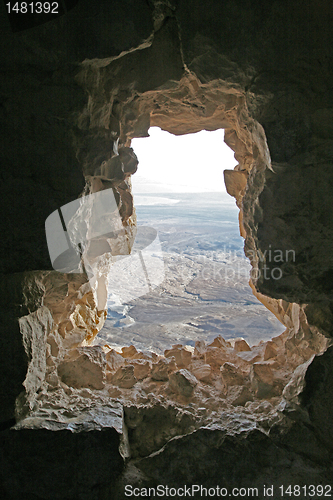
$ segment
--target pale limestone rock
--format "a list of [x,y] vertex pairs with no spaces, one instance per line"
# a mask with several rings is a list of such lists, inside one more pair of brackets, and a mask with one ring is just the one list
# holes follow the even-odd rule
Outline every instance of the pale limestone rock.
[[220,368],[221,372],[221,376],[224,387],[227,387],[231,385],[241,385],[244,381],[244,375],[237,366],[229,362],[225,362]]
[[106,365],[105,354],[100,346],[95,346],[93,347],[82,347],[74,349],[71,351],[66,359],[58,365],[58,373],[62,382],[71,387],[77,388],[81,388],[85,387],[100,390],[104,388],[105,382],[105,371]]
[[253,363],[250,373],[250,378],[252,387],[255,392],[257,397],[261,399],[262,398],[269,397],[273,395],[274,376],[273,372],[271,368],[268,364],[262,362],[260,363]]
[[278,336],[272,338],[272,342],[276,345],[278,349],[283,349],[287,338],[288,338],[289,334],[289,329],[286,329],[285,331]]
[[193,393],[195,387],[198,383],[198,380],[189,371],[185,369],[180,370],[171,374],[169,380],[169,386],[173,392],[177,392],[176,393],[186,397],[190,397]]
[[246,387],[242,385],[235,385],[230,387],[229,388],[227,394],[228,401],[234,406],[244,406],[247,402],[252,401],[253,401],[253,396],[249,389]]
[[247,363],[252,364],[259,361],[263,358],[262,350],[262,346],[257,346],[259,347],[254,347],[249,351],[245,351],[239,352],[238,351],[237,356]]
[[[44,304],[49,308],[52,314],[54,322],[54,328],[52,333],[58,345],[67,349],[82,342],[88,344],[92,341],[104,324],[106,316],[104,311],[99,311],[91,282],[87,281],[87,277],[83,274],[78,273],[68,274],[57,273],[52,271],[47,274],[43,279],[45,290]],[[60,344],[58,337],[61,337],[62,341]],[[101,277],[101,283],[104,282],[102,276]],[[102,267],[100,274],[103,274]],[[63,354],[60,352],[59,357]]]
[[257,400],[252,402],[248,401],[245,405],[249,412],[254,413],[268,413],[273,410],[273,405],[268,401],[259,401]]
[[121,356],[124,358],[130,359],[133,358],[138,355],[138,352],[136,348],[132,345],[128,347],[122,347],[122,351]]
[[275,358],[271,358],[265,361],[262,361],[262,363],[266,364],[272,368],[276,372],[281,369],[281,365],[277,359]]
[[53,357],[57,357],[59,353],[59,344],[56,339],[54,333],[53,333],[48,336],[47,341],[50,346],[50,353]]
[[302,392],[306,384],[305,381],[305,377],[307,370],[309,366],[312,362],[315,356],[312,356],[309,360],[297,367],[292,376],[290,381],[284,388],[282,394],[285,399],[293,403],[299,404],[299,396]]
[[132,388],[135,384],[136,384],[137,380],[134,374],[134,366],[132,365],[128,365],[126,366],[122,366],[118,369],[114,375],[110,376],[108,376],[108,380],[109,382],[109,379],[112,384],[121,388],[128,389]]
[[138,352],[138,354],[132,358],[130,359],[138,359],[147,360],[151,362],[152,363],[156,362],[159,360],[160,356],[154,352],[150,352],[147,351],[143,352]]
[[193,362],[190,368],[191,373],[199,380],[206,383],[211,383],[212,381],[212,369],[210,365],[208,364],[198,364],[193,365]]
[[130,361],[130,365],[134,366],[134,375],[137,380],[142,380],[150,376],[151,368],[151,364],[148,360],[138,359],[134,359]]
[[192,356],[191,352],[186,349],[181,345],[177,346],[175,346],[171,349],[163,351],[166,358],[174,357],[178,368],[187,368],[191,361]]
[[286,342],[285,347],[286,347],[285,351],[289,362],[293,363],[295,367],[310,358],[318,352],[316,346],[313,350],[313,344],[303,338],[299,339],[299,332],[296,336],[289,338]]
[[291,351],[286,351],[287,357],[286,355],[288,363],[295,368],[303,363],[305,360],[302,354],[303,353],[296,348]]
[[52,328],[52,317],[48,308],[43,306],[30,314],[19,319],[19,325],[23,344],[29,364],[26,376],[23,385],[26,391],[28,400],[33,401],[36,393],[40,388],[45,377],[47,367],[46,360],[47,353],[46,348],[46,340]]
[[292,309],[293,304],[291,304],[281,299],[277,300],[260,293],[253,284],[252,279],[250,279],[249,284],[255,297],[277,317],[277,319],[288,328],[293,327],[293,321],[294,313]]
[[230,342],[225,340],[220,334],[219,336],[214,339],[212,343],[207,346],[210,347],[218,347],[223,349],[227,349],[231,347],[231,343]]
[[93,391],[89,389],[85,388],[83,390],[82,388],[79,392],[80,397],[87,398],[93,398],[94,396]]
[[243,339],[236,339],[234,343],[234,350],[237,352],[242,352],[251,351],[251,349],[247,342]]
[[272,342],[267,342],[265,346],[264,354],[263,357],[264,361],[268,360],[277,356],[277,352],[278,353],[276,345]]
[[222,364],[228,360],[228,354],[223,350],[217,347],[207,347],[206,352],[205,350],[204,356],[205,364],[209,364],[213,369],[219,369]]
[[151,377],[153,380],[160,381],[167,381],[169,378],[169,374],[174,371],[176,370],[176,364],[174,358],[168,359],[163,358],[158,361],[158,362],[153,364],[152,367]]
[[52,370],[51,372],[46,375],[45,380],[50,387],[53,388],[59,386],[59,377],[56,371],[57,370]]
[[195,356],[200,357],[204,357],[204,356],[206,349],[206,343],[203,341],[196,341],[195,343],[194,354]]
[[50,347],[47,343],[46,348],[46,363],[47,367],[54,366],[55,366],[55,362],[54,358],[50,355]]
[[119,388],[115,387],[108,387],[108,393],[111,398],[117,398],[121,396],[122,394],[121,390]]
[[113,349],[110,350],[110,351],[105,354],[107,364],[106,369],[112,371],[110,372],[114,372],[120,368],[120,367],[125,365],[125,361],[122,355]]
[[278,352],[276,358],[277,363],[281,366],[283,366],[286,362],[286,357],[283,352]]
[[244,194],[245,189],[247,184],[247,178],[248,176],[246,172],[239,172],[232,170],[224,170],[224,178],[226,189],[229,195],[234,196],[238,202]]

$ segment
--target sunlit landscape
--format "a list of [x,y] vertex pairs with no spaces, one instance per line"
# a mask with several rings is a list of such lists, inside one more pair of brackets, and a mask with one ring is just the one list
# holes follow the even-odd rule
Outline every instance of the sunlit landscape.
[[204,338],[211,342],[218,334],[229,340],[242,336],[251,345],[272,338],[284,330],[283,325],[254,297],[248,284],[250,265],[243,252],[244,239],[239,235],[238,209],[233,198],[226,193],[223,180],[223,169],[233,169],[236,163],[232,152],[223,141],[223,131],[205,132],[177,137],[155,128],[150,129],[150,138],[132,140],[132,146],[139,159],[139,169],[132,179],[133,191],[138,227],[156,229],[160,246],[159,258],[163,260],[164,272],[160,279],[156,266],[160,262],[150,260],[148,274],[157,276],[154,286],[144,288],[140,272],[136,269],[137,278],[133,280],[133,273],[119,272],[115,268],[110,277],[108,304],[108,318],[96,341],[118,348],[124,345],[132,345],[141,350],[152,350],[158,353],[175,344],[194,346],[196,341]]

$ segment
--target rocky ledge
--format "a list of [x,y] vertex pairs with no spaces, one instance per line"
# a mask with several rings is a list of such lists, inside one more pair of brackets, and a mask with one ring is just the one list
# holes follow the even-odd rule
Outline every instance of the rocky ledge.
[[[23,396],[17,402],[19,422],[2,434],[3,482],[8,498],[41,498],[49,499],[100,498],[101,494],[124,499],[125,487],[153,488],[160,483],[178,488],[181,483],[209,487],[217,483],[226,488],[239,487],[242,478],[242,487],[262,489],[265,483],[278,487],[280,481],[306,481],[317,485],[330,477],[331,441],[327,438],[333,431],[328,419],[326,429],[322,429],[322,414],[330,410],[323,407],[323,394],[332,382],[330,341],[311,326],[306,333],[304,325],[296,333],[292,327],[270,341],[250,347],[242,337],[228,342],[219,336],[210,344],[200,341],[191,349],[178,344],[165,351],[164,356],[151,352],[140,352],[133,346],[123,347],[119,352],[107,346],[77,346],[67,351],[60,345],[56,345],[54,333],[47,348],[45,377],[32,401]],[[57,483],[57,496],[48,488],[51,475]],[[23,458],[29,455],[29,450],[34,450],[34,458],[27,464]],[[312,367],[319,363],[320,371]],[[277,463],[272,471],[272,460]]]

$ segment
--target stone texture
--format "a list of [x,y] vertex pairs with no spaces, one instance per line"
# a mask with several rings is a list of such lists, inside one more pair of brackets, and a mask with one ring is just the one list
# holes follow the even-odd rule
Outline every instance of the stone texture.
[[151,377],[153,380],[160,381],[167,381],[169,378],[169,374],[176,369],[176,365],[174,359],[165,359],[161,358],[158,362],[153,364],[152,368]]
[[133,387],[137,381],[137,380],[134,374],[134,366],[132,365],[128,365],[126,366],[120,367],[113,376],[109,379],[111,383],[115,385],[121,387],[119,388],[129,389]]
[[229,195],[235,197],[238,201],[243,197],[247,183],[247,177],[246,173],[232,170],[224,170],[224,179],[227,191]]
[[244,339],[239,339],[235,341],[234,346],[234,350],[237,352],[242,352],[251,351],[251,349],[248,344]]
[[110,372],[115,372],[120,367],[125,365],[125,361],[123,357],[120,353],[119,353],[113,349],[111,349],[111,350],[107,352],[105,356],[107,364],[107,365],[106,369],[112,371]]
[[273,342],[268,342],[266,345],[264,352],[264,356],[263,357],[264,361],[273,358],[277,356],[277,349]]
[[[122,498],[124,489],[117,489],[115,479],[123,466],[114,445],[120,442],[113,429],[96,431],[97,413],[92,416],[91,426],[77,433],[62,429],[49,431],[51,424],[12,428],[15,418],[30,419],[35,404],[44,422],[54,412],[60,422],[72,415],[74,428],[80,425],[78,414],[70,410],[75,403],[83,416],[94,400],[107,407],[112,396],[127,404],[134,401],[148,422],[129,427],[139,462],[132,463],[132,480],[142,484],[219,484],[221,475],[229,488],[242,476],[242,486],[261,488],[263,484],[326,484],[332,479],[331,378],[331,339],[333,334],[332,293],[332,91],[332,11],[330,2],[286,2],[216,1],[102,1],[95,5],[83,0],[62,17],[21,32],[12,32],[4,8],[0,16],[1,60],[1,148],[3,193],[1,199],[1,381],[2,456],[2,495],[11,498]],[[135,216],[129,178],[138,165],[130,146],[131,137],[145,137],[151,124],[177,134],[225,128],[225,141],[234,151],[238,166],[225,174],[227,189],[235,197],[240,211],[240,231],[245,240],[245,252],[253,266],[250,282],[255,294],[287,328],[285,333],[268,344],[237,352],[219,338],[207,347],[204,340],[196,344],[187,372],[208,374],[197,383],[185,411],[180,403],[161,404],[161,397],[180,399],[166,383],[177,368],[175,360],[147,356],[153,363],[152,376],[135,383],[132,392],[109,384],[103,392],[104,368],[113,377],[115,370],[136,370],[130,361],[146,357],[130,348],[122,353],[125,366],[117,366],[116,355],[109,365],[83,353],[70,361],[72,355],[92,342],[105,320],[106,276],[114,254],[129,252],[135,233]],[[112,188],[121,218],[122,232],[117,241],[91,241],[84,250],[93,280],[82,273],[68,275],[52,271],[45,236],[45,219],[55,210],[84,194],[95,193]],[[254,402],[234,407],[247,394],[246,387],[228,385],[225,400],[221,400],[220,366],[228,362],[251,376]],[[158,417],[157,405],[163,406],[164,421],[160,433],[149,416]],[[71,375],[74,388],[63,383],[57,374]],[[83,367],[92,368],[93,389]],[[88,234],[97,221],[86,218]],[[185,425],[177,425],[177,414]]]
[[[39,324],[37,311],[43,303],[43,293],[44,289],[41,278],[42,273],[20,273],[3,277],[0,281],[0,295],[1,299],[0,306],[1,336],[0,335],[1,351],[0,376],[0,394],[2,403],[0,407],[0,417],[2,425],[13,425],[15,414],[16,399],[24,389],[23,384],[26,378],[29,365],[32,360],[32,354],[40,351],[41,355],[46,352],[46,346],[41,345],[36,338],[28,338],[33,333],[29,325],[35,322],[37,329],[37,336],[42,342],[45,332],[45,324]],[[26,341],[24,346],[20,324],[16,319],[22,316],[22,325],[24,325]],[[42,359],[32,361],[37,365],[45,363],[45,356],[42,355]],[[32,385],[38,385],[38,379]],[[30,317],[31,312],[35,315]],[[41,372],[45,369],[41,367]],[[34,346],[33,351],[30,349]]]
[[131,360],[131,365],[134,366],[134,376],[137,380],[141,380],[146,378],[150,376],[151,370],[151,363],[147,360]]
[[121,354],[123,358],[133,359],[137,357],[138,352],[136,348],[132,345],[132,346],[122,348],[122,354]]
[[268,398],[273,395],[274,375],[269,365],[262,363],[257,362],[252,365],[251,370],[250,376],[252,388],[255,390],[257,397],[262,398]]
[[214,339],[212,343],[207,346],[210,347],[217,347],[223,349],[227,349],[231,347],[231,343],[227,341],[220,335]]
[[166,358],[172,357],[173,356],[178,367],[179,368],[185,368],[191,363],[191,359],[192,355],[191,352],[181,347],[174,347],[171,349],[165,351],[164,354]]
[[249,389],[243,385],[234,385],[234,386],[228,388],[228,398],[230,399],[230,403],[234,406],[241,406],[245,405],[248,401],[252,401],[253,400],[253,396]]
[[65,360],[58,365],[58,373],[61,380],[67,385],[76,388],[86,387],[99,390],[103,389],[105,384],[105,371],[106,363],[104,353],[99,345],[94,347],[84,347],[73,349]]
[[193,393],[194,389],[198,382],[196,378],[187,370],[183,369],[175,372],[170,375],[169,381],[169,385],[171,390],[181,395],[186,397],[190,397]]
[[[198,484],[208,488],[220,484],[223,479],[223,486],[230,489],[241,480],[242,487],[257,487],[259,492],[265,484],[274,485],[274,489],[279,487],[283,479],[290,484],[301,482],[318,485],[323,480],[329,480],[331,472],[327,466],[321,465],[311,466],[306,458],[299,457],[296,461],[295,454],[284,447],[277,446],[271,438],[256,428],[250,420],[238,417],[233,420],[233,434],[229,433],[227,426],[212,425],[198,430],[190,435],[172,439],[159,451],[140,461],[136,462],[137,467],[151,480],[140,485],[162,484],[162,478],[170,486]],[[228,413],[223,420],[228,422]]]
[[211,365],[210,366],[214,369],[219,369],[229,358],[228,354],[226,351],[222,350],[218,347],[207,347],[207,348],[204,355],[205,364]]
[[241,370],[235,365],[229,362],[225,362],[221,367],[221,375],[223,384],[226,389],[229,386],[235,385],[239,385],[243,384],[244,380],[244,376],[245,374],[241,372]]
[[237,353],[237,356],[241,359],[247,363],[252,364],[259,361],[263,358],[262,347],[263,346],[257,346],[259,347],[255,347],[249,351],[241,351]]
[[199,364],[193,365],[193,362],[192,364],[191,371],[193,374],[197,379],[208,383],[212,381],[212,370],[210,365],[204,364]]
[[283,397],[289,401],[296,404],[300,403],[299,395],[302,394],[306,384],[305,379],[305,375],[309,366],[312,362],[314,358],[310,358],[310,359],[296,368],[290,380],[283,390]]
[[125,415],[125,421],[128,431],[132,458],[146,457],[159,450],[173,437],[183,435],[193,431],[198,425],[198,416],[191,412],[187,406],[181,408],[176,404],[160,397],[155,399],[151,399],[149,404],[127,404],[124,409]]
[[206,350],[206,345],[205,341],[201,340],[202,341],[197,341],[195,342],[194,355],[197,357],[204,357],[204,354]]
[[37,391],[41,388],[46,372],[46,338],[52,327],[52,318],[49,310],[45,307],[41,307],[35,312],[27,316],[20,318],[19,323],[22,336],[22,340],[29,362],[26,378],[23,384],[25,388],[27,400],[31,400],[30,404],[33,405],[33,401]]

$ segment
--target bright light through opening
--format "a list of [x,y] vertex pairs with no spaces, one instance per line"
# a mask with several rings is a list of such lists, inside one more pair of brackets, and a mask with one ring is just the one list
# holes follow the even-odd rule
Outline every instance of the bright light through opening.
[[132,177],[132,182],[137,221],[138,232],[131,256],[121,259],[112,268],[109,278],[108,317],[98,341],[118,349],[122,346],[134,345],[138,349],[162,353],[173,345],[178,344],[194,347],[196,341],[204,339],[210,342],[220,334],[228,340],[243,337],[251,346],[279,334],[284,328],[273,315],[254,297],[248,284],[251,267],[243,252],[244,239],[239,235],[238,210],[234,199],[225,192],[223,173],[224,169],[233,169],[236,164],[232,150],[225,144],[223,130],[176,136],[154,127],[149,130],[150,137],[133,140],[131,145],[139,160],[138,170]]
[[132,176],[133,194],[152,193],[167,193],[176,192],[180,193],[211,192],[226,192],[223,178],[223,169],[234,169],[237,163],[234,157],[234,152],[224,143],[224,130],[220,129],[212,132],[204,131],[193,134],[175,136],[156,127],[151,127],[149,131],[150,138],[140,139],[133,139],[131,145],[139,159],[139,165],[138,172]]

